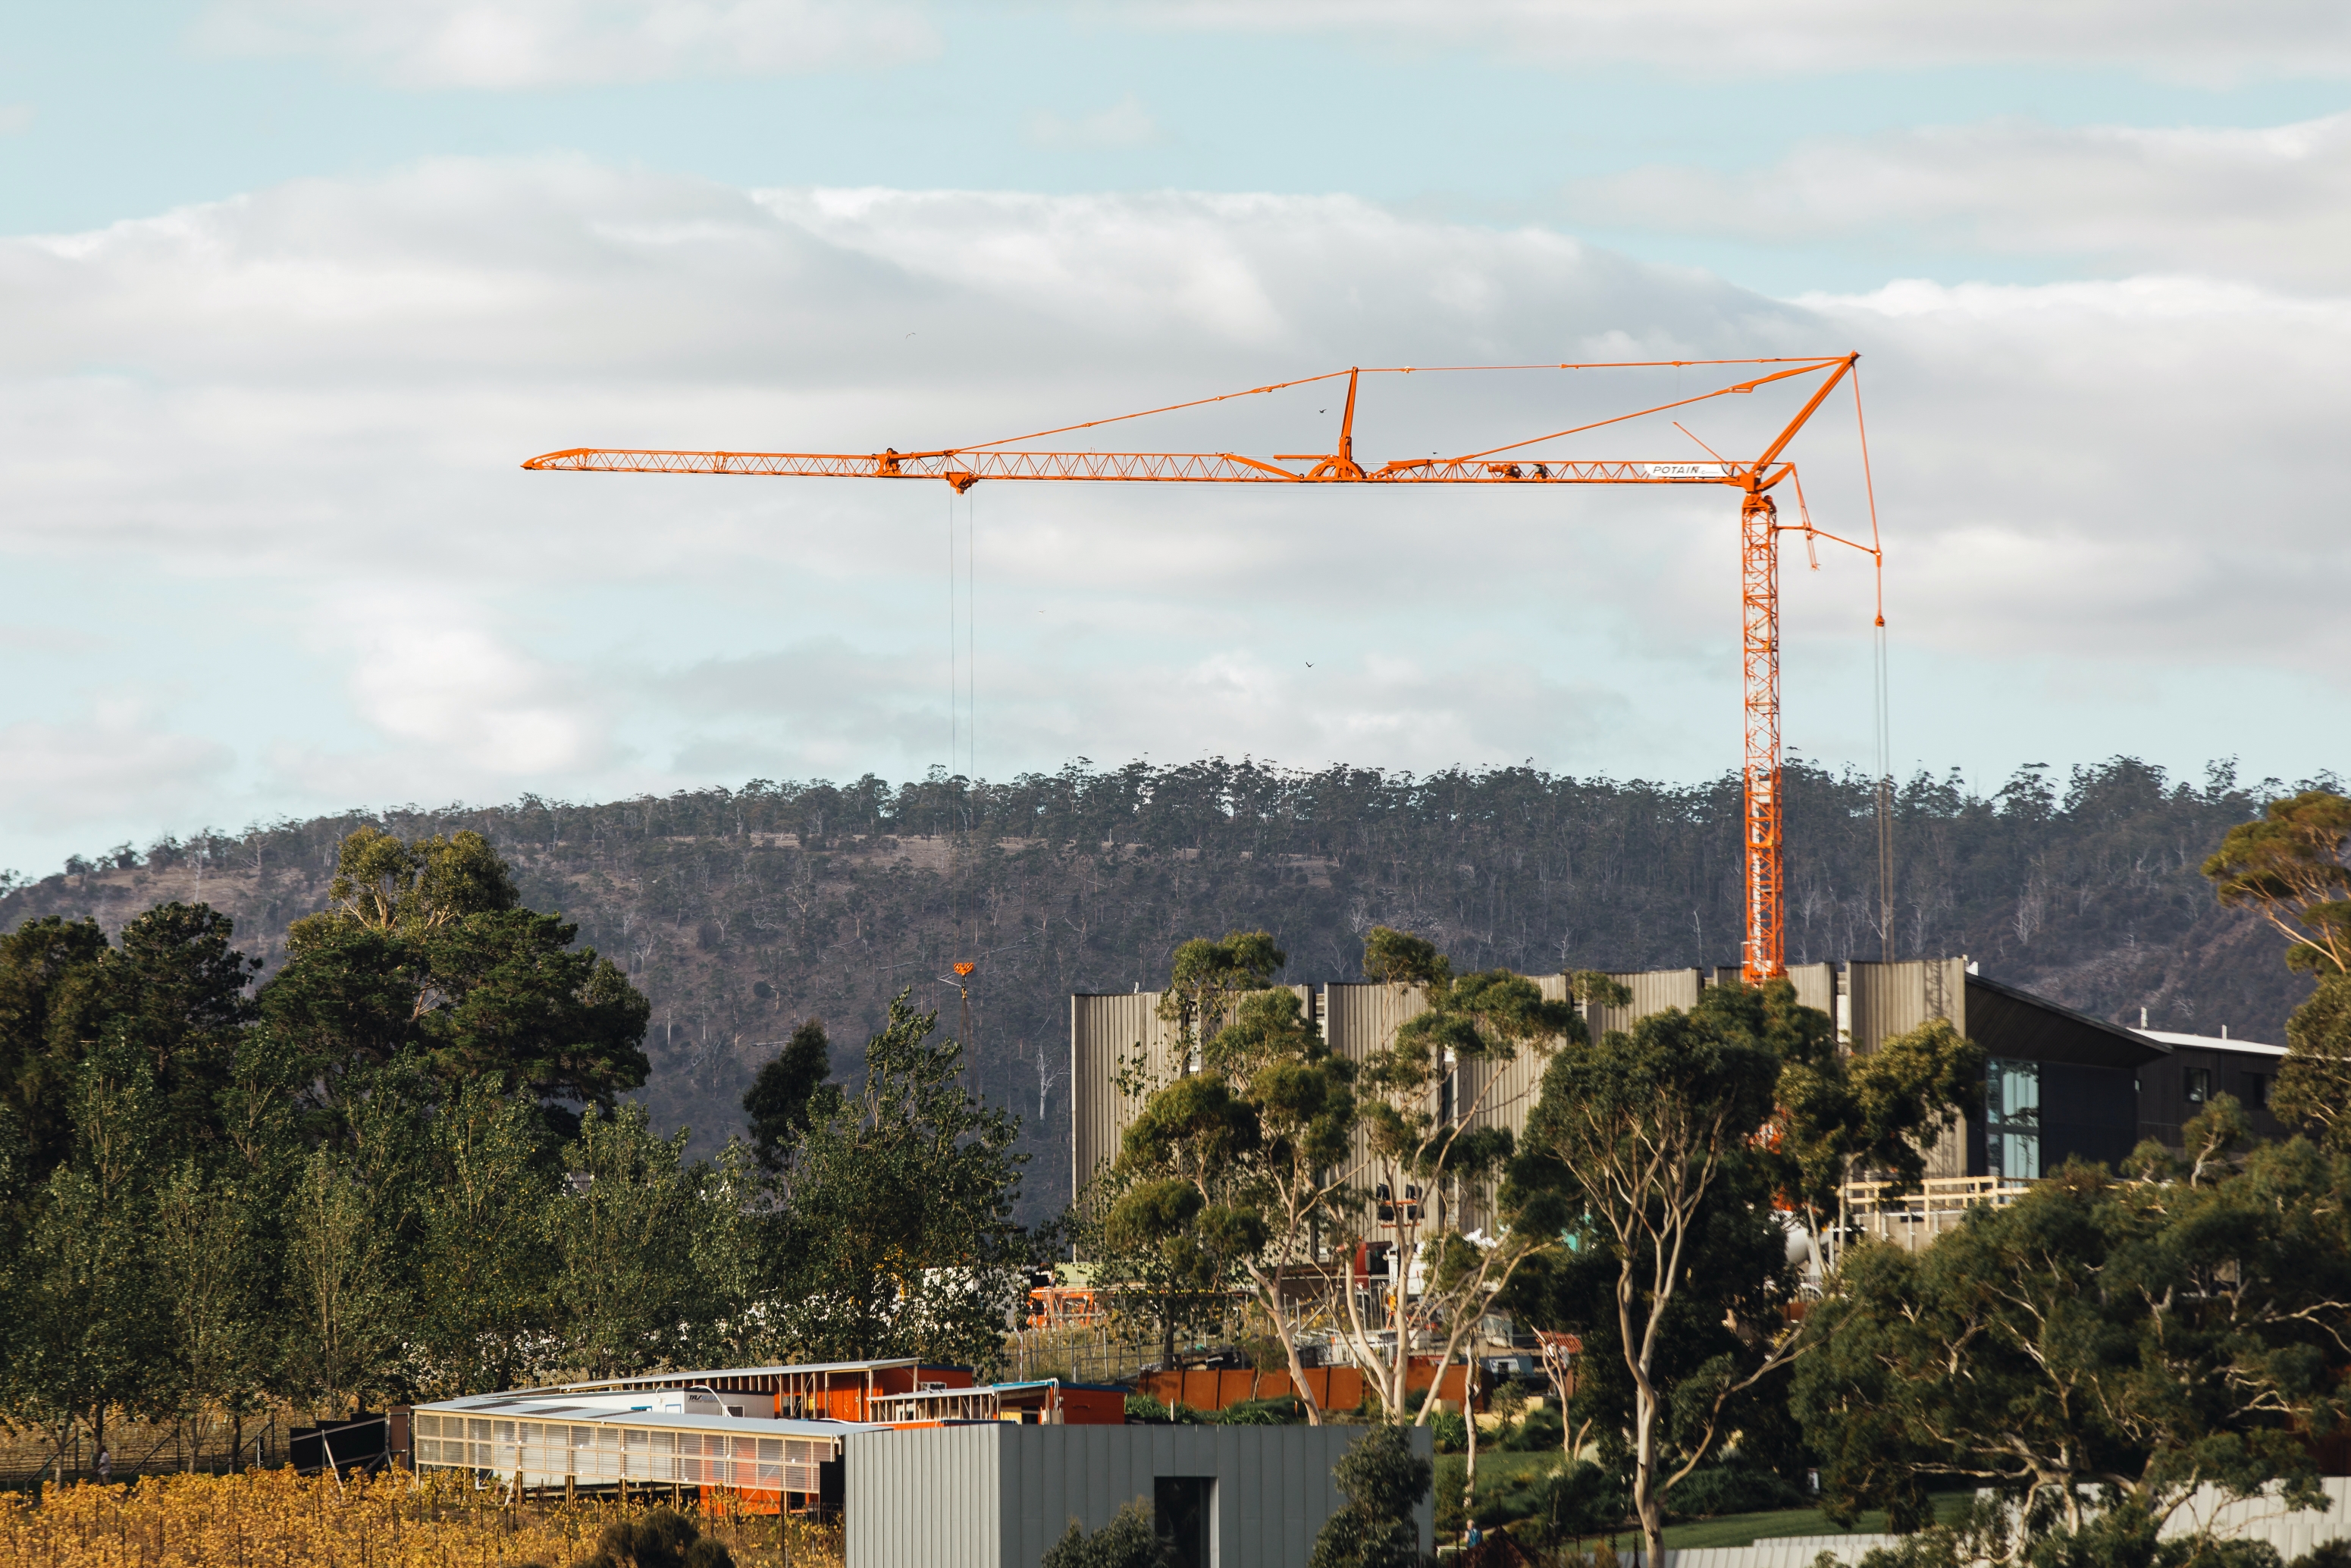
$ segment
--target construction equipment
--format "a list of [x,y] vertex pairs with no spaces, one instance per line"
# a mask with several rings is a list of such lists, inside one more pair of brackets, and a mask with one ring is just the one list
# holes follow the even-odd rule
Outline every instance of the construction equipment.
[[[1840,383],[1853,377],[1858,425],[1857,352],[1839,356],[1479,367],[1359,367],[968,446],[860,454],[571,448],[538,455],[522,465],[530,470],[945,480],[959,494],[986,480],[1253,484],[1718,485],[1740,492],[1744,738],[1742,763],[1745,894],[1742,976],[1750,985],[1783,973],[1782,753],[1779,692],[1780,630],[1777,535],[1787,530],[1846,545],[1884,564],[1871,491],[1871,540],[1867,545],[1814,528],[1787,448]],[[1700,366],[1777,367],[1742,381],[1629,413],[1456,456],[1403,459],[1367,468],[1353,454],[1353,431],[1361,376],[1478,370],[1626,370]],[[1348,386],[1335,452],[1253,457],[1229,452],[1201,453],[1008,450],[1050,436],[1343,377]],[[1590,460],[1531,455],[1531,447],[1782,382],[1820,377],[1798,413],[1752,457],[1727,459],[1707,448],[1710,461]],[[1790,480],[1798,499],[1798,521],[1782,523],[1772,492]],[[1867,471],[1865,427],[1861,437],[1865,477]],[[1881,591],[1876,625],[1884,626]]]

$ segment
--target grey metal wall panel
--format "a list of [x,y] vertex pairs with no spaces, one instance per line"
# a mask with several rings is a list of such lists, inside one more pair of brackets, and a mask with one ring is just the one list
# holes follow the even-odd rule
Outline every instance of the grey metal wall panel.
[[1418,987],[1362,983],[1333,983],[1322,988],[1326,1038],[1337,1052],[1358,1063],[1391,1044],[1397,1027],[1427,1009],[1426,997]]
[[[1140,1101],[1123,1096],[1117,1085],[1118,1075],[1141,1049],[1143,1076],[1149,1084],[1165,1084],[1189,1066],[1176,1057],[1175,1029],[1157,1015],[1162,993],[1153,992],[1073,994],[1071,998],[1071,1163],[1072,1192],[1079,1195],[1098,1172],[1116,1158],[1123,1131],[1140,1109]],[[1287,987],[1310,1012],[1315,1003],[1312,987]]]
[[1886,1038],[1909,1031],[1934,1019],[1947,1019],[1963,1034],[1967,1031],[1965,958],[1906,960],[1888,964],[1855,961],[1849,967],[1853,1045],[1855,1051],[1866,1053]]
[[1687,1011],[1696,1006],[1700,989],[1700,970],[1694,968],[1612,973],[1609,977],[1626,986],[1633,993],[1631,1004],[1623,1008],[1593,1006],[1587,1009],[1587,1024],[1595,1039],[1610,1030],[1629,1029],[1639,1019],[1674,1007]]
[[[1542,1076],[1551,1060],[1552,1051],[1520,1047],[1510,1061],[1468,1062],[1461,1072],[1458,1091],[1465,1105],[1475,1105],[1471,1125],[1481,1128],[1508,1128],[1514,1135],[1523,1132],[1527,1115],[1539,1094]],[[1567,999],[1567,975],[1531,976],[1547,1000],[1558,1001]]]
[[1823,963],[1789,967],[1786,973],[1796,991],[1796,998],[1801,1005],[1817,1009],[1834,1019],[1836,1011],[1836,971],[1834,964]]
[[[1910,1031],[1935,1019],[1948,1019],[1963,1034],[1967,1032],[1966,960],[1962,957],[1875,963],[1855,961],[1848,966],[1852,1050],[1860,1054],[1874,1051],[1883,1040]],[[1972,1110],[1966,1119],[1925,1145],[1925,1176],[1938,1178],[1970,1175],[1970,1145],[1980,1140],[1980,1110]]]
[[[1186,1065],[1175,1059],[1173,1029],[1156,1016],[1161,992],[1071,996],[1071,1177],[1077,1193],[1116,1156],[1122,1134],[1141,1105],[1120,1093],[1116,1081],[1123,1064],[1142,1049],[1144,1071],[1155,1082],[1167,1082]],[[1427,1009],[1419,988],[1366,983],[1333,983],[1317,988],[1293,987],[1335,1052],[1359,1064],[1391,1045],[1400,1026]],[[1476,1106],[1471,1124],[1522,1132],[1549,1061],[1543,1053],[1521,1051],[1511,1062],[1466,1064],[1455,1081],[1459,1104]],[[1668,1008],[1693,1009],[1700,993],[1700,969],[1615,973],[1634,994],[1629,1007],[1587,1009],[1588,1025],[1595,1037]],[[1792,971],[1802,999],[1833,1009],[1834,977],[1830,965]],[[1569,976],[1531,976],[1549,999],[1566,999]],[[1359,1164],[1368,1161],[1368,1136],[1358,1129],[1353,1155]],[[1486,1216],[1464,1214],[1466,1227],[1485,1223]]]
[[1173,1030],[1157,1014],[1160,992],[1098,995],[1079,994],[1071,996],[1072,1191],[1080,1194],[1101,1168],[1117,1156],[1120,1135],[1138,1107],[1127,1105],[1116,1084],[1122,1067],[1141,1047],[1144,1076],[1156,1082],[1174,1077],[1182,1065],[1175,1061]]
[[[1320,1000],[1324,1037],[1335,1053],[1359,1065],[1392,1044],[1398,1027],[1428,1009],[1420,988],[1365,983],[1332,983],[1321,988]],[[1353,1139],[1352,1158],[1359,1166],[1370,1157],[1367,1134],[1359,1126]]]
[[[1332,1479],[1332,1469],[1364,1427],[1029,1427],[990,1424],[852,1435],[849,1440],[849,1568],[1031,1568],[1075,1520],[1090,1531],[1101,1528],[1130,1500],[1152,1500],[1155,1477],[1211,1477],[1216,1479],[1214,1561],[1217,1568],[1304,1568],[1322,1526],[1344,1502]],[[1417,1517],[1423,1551],[1433,1545],[1433,1506],[1424,1501]],[[1420,1427],[1412,1433],[1416,1453],[1430,1455],[1430,1433]]]
[[845,1489],[848,1568],[1008,1568],[1000,1549],[1005,1533],[1000,1517],[999,1448],[993,1426],[856,1432],[847,1437]]

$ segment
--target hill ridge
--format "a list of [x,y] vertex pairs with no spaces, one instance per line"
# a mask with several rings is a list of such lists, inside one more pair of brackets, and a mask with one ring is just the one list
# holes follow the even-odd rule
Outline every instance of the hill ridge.
[[[1430,936],[1464,968],[1639,968],[1718,964],[1735,956],[1740,926],[1740,789],[1736,774],[1694,785],[1558,776],[1522,767],[1421,775],[1343,767],[1305,770],[1214,759],[1101,769],[1087,762],[992,784],[933,774],[910,783],[751,783],[590,805],[525,797],[504,806],[349,811],[116,851],[0,894],[0,928],[42,915],[92,915],[110,930],[168,897],[208,901],[236,920],[239,946],[276,970],[288,923],[323,904],[339,840],[362,823],[410,837],[475,828],[507,858],[527,902],[579,923],[580,939],[622,965],[654,1004],[646,1101],[664,1126],[691,1125],[703,1153],[740,1125],[739,1095],[757,1067],[808,1016],[827,1019],[841,1071],[902,986],[956,1026],[947,965],[981,953],[974,993],[975,1085],[1021,1113],[1029,1149],[1058,1155],[1065,1145],[1068,993],[1155,986],[1176,942],[1237,927],[1270,929],[1290,956],[1286,979],[1340,980],[1357,975],[1361,932],[1383,923]],[[2197,868],[2229,828],[2297,785],[2240,785],[2225,763],[2192,784],[2134,758],[2074,767],[2063,786],[2030,767],[1987,797],[1922,771],[1896,791],[1896,956],[1969,953],[1989,974],[2111,1021],[2210,1032],[2276,1041],[2308,982],[2283,970],[2278,938],[2249,915],[2220,909]],[[1786,776],[1790,962],[1878,956],[1872,782],[1792,760]],[[1025,1210],[1059,1206],[1065,1160],[1032,1164]]]

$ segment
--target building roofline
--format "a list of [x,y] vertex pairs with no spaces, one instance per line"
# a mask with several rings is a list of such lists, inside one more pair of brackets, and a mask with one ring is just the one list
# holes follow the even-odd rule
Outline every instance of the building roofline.
[[792,1364],[748,1367],[714,1368],[644,1374],[623,1377],[549,1385],[509,1391],[515,1395],[579,1393],[650,1387],[683,1386],[720,1379],[890,1370],[925,1366],[944,1370],[966,1370],[945,1364],[909,1357],[820,1364]]
[[873,1429],[888,1424],[766,1416],[736,1416],[704,1414],[568,1406],[554,1399],[519,1399],[512,1396],[483,1395],[413,1406],[413,1412],[443,1416],[549,1422],[576,1425],[607,1425],[723,1432],[749,1436],[815,1437],[837,1440],[849,1432]]
[[2102,1020],[2039,995],[1971,971],[1964,977],[1969,987],[1981,987],[2012,1001],[2058,1015],[2075,1024],[2094,1030],[2128,1046],[2168,1056],[2172,1048],[2161,1040],[2144,1036],[2139,1031]]
[[2176,1031],[2134,1029],[2131,1032],[2170,1048],[2180,1048],[2227,1052],[2234,1051],[2269,1059],[2281,1058],[2288,1053],[2288,1048],[2263,1042]]

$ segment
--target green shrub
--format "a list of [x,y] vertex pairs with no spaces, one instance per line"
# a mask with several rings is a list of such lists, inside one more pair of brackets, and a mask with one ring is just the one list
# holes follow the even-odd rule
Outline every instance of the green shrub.
[[638,1519],[621,1519],[606,1526],[595,1552],[576,1568],[735,1568],[730,1552],[718,1542],[702,1539],[698,1528],[685,1516],[666,1506],[654,1508]]
[[1348,1505],[1331,1516],[1318,1534],[1309,1568],[1414,1568],[1420,1561],[1416,1511],[1429,1491],[1432,1466],[1412,1452],[1409,1428],[1385,1423],[1368,1430],[1334,1466],[1333,1478],[1338,1490],[1350,1500]]
[[1769,1470],[1740,1465],[1719,1465],[1698,1469],[1665,1495],[1664,1503],[1669,1514],[1677,1519],[1706,1518],[1804,1507],[1808,1500],[1783,1478]]
[[1278,1426],[1301,1424],[1305,1418],[1304,1405],[1294,1395],[1277,1397],[1238,1401],[1209,1417],[1214,1423],[1231,1426]]
[[1522,1420],[1506,1433],[1499,1445],[1503,1450],[1517,1452],[1535,1452],[1559,1450],[1563,1448],[1565,1433],[1562,1419],[1557,1411],[1547,1406],[1528,1411]]
[[1513,1477],[1490,1490],[1481,1490],[1476,1511],[1482,1525],[1510,1528],[1510,1533],[1526,1544],[1548,1547],[1567,1541],[1607,1533],[1624,1524],[1630,1502],[1618,1481],[1596,1464],[1580,1460],[1567,1468]]
[[1122,1507],[1112,1521],[1089,1536],[1073,1518],[1065,1535],[1041,1558],[1040,1568],[1165,1568],[1166,1549],[1157,1533],[1150,1500],[1138,1497]]

